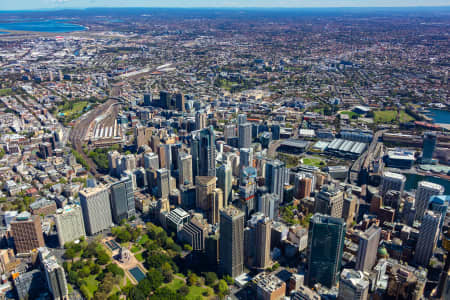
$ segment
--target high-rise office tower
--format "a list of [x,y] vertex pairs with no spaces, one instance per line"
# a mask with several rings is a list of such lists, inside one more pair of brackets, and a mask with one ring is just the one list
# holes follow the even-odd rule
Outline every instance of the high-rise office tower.
[[303,199],[309,197],[311,193],[312,189],[312,179],[307,177],[303,177],[303,178],[299,180],[299,184],[298,193],[296,198],[299,199]]
[[268,161],[265,166],[265,185],[268,189],[268,192],[276,194],[278,197],[279,203],[283,203],[283,192],[284,184],[286,180],[285,164],[277,159],[272,161]]
[[306,282],[311,287],[318,283],[330,288],[336,284],[338,279],[338,274],[340,269],[345,237],[346,225],[342,219],[320,214],[315,214],[310,220],[308,238],[308,246],[307,255],[308,267],[306,275]]
[[207,117],[206,113],[201,112],[197,112],[195,118],[196,125],[196,129],[199,130],[203,129],[207,127]]
[[253,149],[251,148],[242,148],[238,151],[240,151],[240,169],[242,169],[246,167],[253,167]]
[[45,248],[40,248],[39,253],[41,258],[41,262],[47,284],[49,290],[52,295],[52,299],[59,300],[69,300],[69,294],[68,287],[64,270],[62,266],[58,264],[57,260],[54,256],[50,256],[48,249],[44,247]]
[[209,203],[209,198],[213,191],[216,187],[216,177],[212,176],[197,176],[195,182],[196,180],[196,207],[206,212],[209,211],[210,206]]
[[167,170],[171,170],[172,164],[172,152],[171,147],[172,149],[172,144],[162,144],[160,147],[160,164],[162,168],[166,168]]
[[81,206],[76,205],[66,205],[63,209],[58,209],[55,215],[55,219],[56,227],[58,235],[58,239],[60,247],[63,247],[65,243],[70,242],[85,236],[86,235],[82,212]]
[[279,140],[280,138],[281,132],[281,128],[279,123],[275,123],[271,125],[272,139],[275,140]]
[[231,167],[227,164],[225,164],[217,168],[217,186],[223,191],[224,195],[224,202],[223,206],[226,207],[232,200],[232,172]]
[[157,188],[158,190],[157,197],[167,199],[169,195],[170,190],[169,185],[169,181],[170,177],[168,169],[164,168],[163,168],[156,171],[157,179]]
[[368,298],[369,284],[369,280],[364,276],[363,272],[350,269],[344,269],[341,274],[340,278],[339,289],[338,300],[367,300]]
[[415,196],[416,215],[415,219],[421,221],[430,202],[430,197],[437,195],[442,195],[445,189],[440,185],[435,183],[424,181],[419,181]]
[[182,144],[180,143],[176,143],[171,145],[171,170],[178,170],[179,168],[178,160],[181,153]]
[[426,211],[422,219],[422,222],[420,228],[418,241],[416,245],[415,253],[414,258],[415,263],[422,266],[427,267],[436,245],[439,235],[439,229],[441,214],[430,211]]
[[15,217],[10,223],[12,236],[13,236],[14,243],[17,253],[27,253],[37,248],[45,246],[43,234],[41,224],[40,217],[36,215],[32,215],[28,212],[22,212]]
[[85,188],[79,192],[80,203],[82,208],[84,222],[87,235],[93,235],[98,233],[108,228],[113,224],[112,219],[111,208],[108,191],[107,187],[99,186],[91,188]]
[[428,164],[432,162],[432,159],[433,155],[436,145],[437,138],[436,133],[432,132],[428,132],[424,134],[423,143],[422,157],[422,161],[420,161],[424,164]]
[[208,218],[209,223],[213,224],[217,224],[220,220],[219,217],[221,208],[222,210],[223,208],[223,191],[219,188],[215,188],[208,196],[209,207]]
[[239,124],[239,128],[238,126],[239,132],[239,148],[250,148],[252,141],[252,127],[251,123],[242,123],[244,124]]
[[116,175],[117,167],[117,162],[120,156],[121,156],[119,152],[117,151],[109,151],[108,154],[108,160],[109,174],[112,175]]
[[230,206],[220,211],[220,227],[219,250],[219,268],[221,273],[229,275],[234,278],[235,278],[243,273],[244,251],[244,213],[233,206]]
[[151,106],[152,104],[152,95],[151,93],[147,93],[145,94],[144,95],[144,106]]
[[359,242],[359,248],[357,254],[356,265],[355,269],[365,272],[370,272],[372,268],[376,262],[377,258],[377,252],[380,238],[381,234],[381,228],[376,226],[372,226],[363,233],[361,234]]
[[278,208],[279,202],[278,195],[272,193],[272,194],[268,193],[266,187],[260,187],[262,188],[258,188],[256,195],[257,195],[257,211],[262,213],[268,217],[272,220],[278,216]]
[[216,157],[215,136],[214,131],[212,127],[208,127],[201,130],[199,135],[194,136],[194,140],[192,144],[191,152],[193,161],[193,176],[216,176]]
[[447,215],[449,204],[450,206],[450,195],[435,195],[430,198],[429,205],[429,210],[430,210],[441,215],[440,227],[440,231],[441,233],[444,224],[445,216]]
[[193,179],[192,166],[192,156],[189,154],[183,152],[179,154],[178,159],[178,169],[179,181],[179,185],[193,185],[194,183]]
[[406,177],[404,175],[396,173],[388,172],[384,172],[382,176],[380,187],[380,195],[383,196],[390,190],[398,191],[402,193],[403,193],[404,186],[406,181]]
[[317,195],[315,199],[314,212],[329,215],[336,218],[340,218],[342,217],[344,198],[344,192],[339,189],[339,187],[334,184],[323,185],[320,191]]
[[136,167],[136,159],[134,155],[133,154],[129,154],[121,157],[121,169],[120,173],[127,171],[131,171],[132,172]]
[[179,93],[177,93],[176,95],[175,93],[176,107],[178,111],[180,111],[184,112],[185,110],[185,99],[183,94]]
[[271,232],[271,227],[272,221],[266,216],[262,213],[254,213],[248,223],[248,228],[245,229],[245,255],[247,258],[247,263],[251,264],[248,266],[260,269],[265,269],[269,266],[270,262],[270,254]]
[[156,170],[160,168],[159,164],[159,160],[158,155],[152,152],[148,152],[150,153],[145,153],[143,157],[144,161],[144,168],[147,169],[152,169]]
[[122,178],[121,181],[115,183],[110,186],[112,216],[114,223],[119,224],[122,220],[126,220],[134,216],[135,216],[135,206],[133,186],[131,178]]
[[171,95],[166,91],[160,91],[160,106],[165,109],[170,109],[171,107]]
[[224,136],[225,142],[228,142],[228,139],[231,138],[236,137],[236,126],[234,124],[224,125]]
[[237,118],[237,121],[238,125],[240,124],[247,123],[247,115],[245,114],[239,114]]

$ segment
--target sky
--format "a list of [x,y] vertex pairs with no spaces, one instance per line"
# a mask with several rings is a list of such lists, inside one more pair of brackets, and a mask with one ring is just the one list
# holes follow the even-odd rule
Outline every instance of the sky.
[[450,6],[450,0],[333,0],[317,0],[315,1],[307,0],[213,0],[0,0],[0,10],[25,10],[42,9],[75,8],[102,7],[395,7],[426,6]]

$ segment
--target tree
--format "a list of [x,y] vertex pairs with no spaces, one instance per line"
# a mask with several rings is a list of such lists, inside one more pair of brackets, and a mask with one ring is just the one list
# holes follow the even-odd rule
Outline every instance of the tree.
[[177,294],[181,297],[186,297],[189,293],[189,288],[185,285],[182,286],[178,289]]
[[117,264],[111,263],[105,268],[109,271],[107,272],[111,272],[114,276],[118,276],[122,278],[123,278],[124,274],[125,276],[123,269],[120,268]]
[[206,285],[211,286],[211,287],[215,284],[218,279],[216,273],[212,272],[207,272],[203,273],[203,275],[205,277],[205,281]]
[[198,276],[194,273],[192,273],[188,275],[187,282],[189,286],[192,286],[196,284],[198,280]]
[[75,248],[70,248],[66,250],[64,254],[64,258],[73,260],[73,258],[75,258],[77,254],[75,250],[73,249]]
[[164,278],[164,282],[167,283],[172,281],[173,277],[173,271],[171,265],[167,262],[166,262],[162,265],[161,270],[161,272]]
[[233,285],[234,283],[234,279],[229,275],[224,275],[223,279],[227,282],[228,285]]
[[155,294],[150,297],[150,300],[180,300],[184,299],[184,297],[180,298],[180,294],[179,296],[178,294],[166,287],[165,287],[158,289],[155,293]]
[[225,280],[221,279],[219,282],[216,287],[217,293],[219,296],[221,298],[226,297],[224,296],[228,294],[228,286]]
[[105,265],[110,261],[110,257],[109,256],[106,252],[107,251],[102,250],[97,252],[97,260],[95,261],[101,265]]
[[86,285],[82,284],[84,285],[81,285],[80,290],[81,294],[87,299],[91,299],[90,291],[89,290]]
[[152,268],[154,269],[150,269],[147,274],[147,278],[151,284],[151,288],[152,290],[156,290],[158,288],[162,285],[164,279],[163,276],[159,270]]

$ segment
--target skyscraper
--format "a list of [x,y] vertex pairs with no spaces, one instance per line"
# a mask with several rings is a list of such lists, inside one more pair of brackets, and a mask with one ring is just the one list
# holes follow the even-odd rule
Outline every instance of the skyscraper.
[[335,184],[328,184],[330,185],[325,185],[321,188],[320,192],[316,195],[315,202],[314,212],[329,215],[336,218],[340,218],[342,217],[344,198],[344,192],[339,189]]
[[381,179],[380,190],[380,195],[384,197],[385,194],[390,190],[398,191],[401,193],[403,193],[404,186],[406,181],[406,177],[404,175],[396,173],[390,172],[384,172]]
[[170,94],[166,91],[160,91],[160,106],[165,109],[170,109],[171,107],[171,98]]
[[238,126],[239,132],[239,148],[250,148],[252,141],[252,127],[251,123],[242,123],[244,124],[239,124],[239,128]]
[[310,196],[312,189],[312,179],[307,177],[303,177],[299,182],[299,187],[297,197],[299,199],[303,199]]
[[279,123],[275,123],[271,126],[272,138],[274,140],[280,140],[281,128]]
[[363,233],[361,234],[359,242],[359,247],[357,255],[356,264],[356,269],[365,272],[370,272],[372,268],[376,262],[377,258],[377,252],[380,238],[381,234],[381,228],[374,226],[372,226]]
[[209,207],[208,218],[209,223],[213,224],[217,224],[220,221],[219,216],[220,210],[223,209],[223,191],[219,188],[215,188],[208,196]]
[[432,162],[432,159],[433,155],[436,145],[437,138],[436,133],[432,132],[428,132],[424,134],[423,143],[422,157],[422,161],[420,161],[424,164],[428,164]]
[[185,110],[185,99],[183,94],[181,93],[177,93],[176,95],[175,93],[176,107],[178,111],[180,111],[184,112]]
[[80,203],[82,208],[85,227],[86,231],[88,235],[93,235],[102,231],[108,228],[112,225],[112,220],[111,207],[109,197],[108,188],[101,186],[95,187],[82,189],[79,193]]
[[318,283],[330,288],[336,284],[338,279],[338,273],[340,269],[345,237],[346,225],[342,219],[320,214],[315,214],[310,220],[308,239],[308,246],[307,255],[308,267],[306,275],[306,282],[311,287]]
[[197,130],[201,130],[207,127],[207,117],[206,113],[201,112],[197,112],[195,117],[196,127]]
[[144,106],[151,106],[152,104],[152,95],[151,93],[147,93],[145,94],[144,95]]
[[364,275],[361,271],[357,271],[352,269],[344,269],[341,274],[340,278],[339,289],[338,300],[368,300],[369,281]]
[[43,234],[41,224],[40,217],[36,215],[32,216],[29,212],[23,212],[19,214],[10,222],[11,230],[14,241],[15,248],[17,253],[27,253],[34,249],[45,246]]
[[230,206],[220,211],[220,227],[219,250],[219,268],[221,273],[229,275],[234,278],[235,278],[243,273],[244,249],[244,213],[236,208],[231,206]]
[[286,179],[285,164],[278,160],[275,160],[266,162],[265,171],[265,184],[268,189],[268,192],[276,194],[278,197],[279,203],[283,203],[283,192],[284,184]]
[[435,213],[431,211],[427,211],[424,215],[422,219],[422,223],[420,227],[419,236],[415,251],[414,259],[415,263],[422,266],[427,267],[436,245],[439,235],[439,228],[441,215],[439,213]]
[[144,168],[147,169],[152,169],[156,170],[160,168],[159,164],[159,160],[158,155],[152,152],[148,152],[150,153],[145,153],[143,158],[144,160]]
[[111,200],[111,204],[112,216],[114,223],[119,224],[122,220],[126,220],[135,215],[135,206],[133,186],[131,178],[122,178],[122,180],[110,186]]
[[259,269],[265,269],[269,266],[270,262],[270,254],[271,232],[271,227],[272,221],[266,216],[262,213],[254,213],[248,223],[248,228],[246,228],[246,236],[245,245],[246,253],[245,255],[250,257],[247,261],[252,264],[249,266]]
[[157,177],[157,191],[158,189],[157,197],[167,199],[169,195],[170,190],[169,187],[169,181],[170,177],[169,172],[166,168],[163,168],[156,171]]
[[216,177],[212,176],[197,176],[196,179],[196,207],[206,212],[208,212],[210,207],[209,202],[209,198],[213,191],[216,187]]
[[192,142],[191,152],[193,161],[193,176],[216,176],[216,157],[215,136],[214,131],[212,127],[208,127],[201,130],[199,134],[194,136],[194,140]]
[[179,185],[193,185],[194,183],[193,179],[192,166],[192,156],[189,154],[183,152],[179,154],[178,161],[178,169],[179,181]]
[[240,124],[247,123],[247,115],[245,114],[239,114],[237,118],[237,121],[238,125]]
[[242,169],[249,166],[253,167],[253,149],[251,148],[242,148],[238,151],[240,151],[240,169]]
[[228,142],[228,139],[231,138],[236,137],[236,126],[234,124],[224,125],[224,136],[225,142]]
[[40,253],[42,267],[44,271],[47,284],[49,290],[55,300],[69,300],[69,294],[68,287],[65,274],[63,267],[59,265],[55,257],[49,255],[48,249],[44,247],[45,248],[40,248],[39,255]]
[[58,209],[55,215],[55,220],[59,243],[60,247],[63,247],[65,243],[70,242],[85,236],[86,235],[85,228],[83,220],[82,210],[80,206],[76,205],[66,205],[63,209]]
[[415,196],[416,215],[415,219],[421,221],[430,202],[430,197],[437,195],[442,195],[445,189],[440,185],[435,183],[424,181],[419,181]]
[[232,200],[232,173],[231,168],[228,164],[224,164],[217,169],[217,186],[223,191],[224,195],[224,207],[226,207]]

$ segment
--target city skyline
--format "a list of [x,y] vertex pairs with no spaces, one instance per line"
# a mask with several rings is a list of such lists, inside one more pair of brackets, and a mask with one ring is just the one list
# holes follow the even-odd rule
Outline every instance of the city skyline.
[[387,1],[372,0],[368,1],[354,0],[342,0],[338,1],[326,0],[319,3],[313,3],[303,0],[294,0],[272,1],[265,0],[261,1],[253,0],[242,1],[232,0],[217,0],[213,1],[197,0],[190,1],[187,5],[185,1],[177,0],[162,1],[142,0],[134,0],[130,1],[116,0],[112,1],[102,0],[20,0],[22,1],[9,2],[0,4],[0,11],[21,10],[42,10],[65,9],[105,8],[365,8],[416,7],[432,7],[449,6],[448,1],[442,0],[427,1],[423,0],[414,1],[408,0],[401,0],[394,3]]

